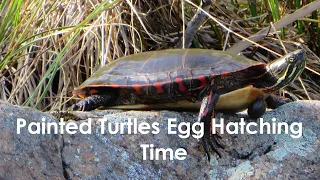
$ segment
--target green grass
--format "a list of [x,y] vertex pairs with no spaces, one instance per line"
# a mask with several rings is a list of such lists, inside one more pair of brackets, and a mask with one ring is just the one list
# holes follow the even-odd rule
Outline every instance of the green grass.
[[257,8],[257,4],[256,0],[248,0],[248,4],[251,14],[252,17],[254,17],[258,16]]
[[[101,2],[85,0],[80,4],[76,1],[13,0],[0,2],[0,87],[1,91],[0,98],[13,104],[30,106],[44,111],[53,110],[64,110],[75,101],[71,97],[73,88],[79,85],[105,63],[126,55],[143,51],[172,48],[177,44],[177,40],[182,37],[182,11],[184,14],[186,24],[192,19],[197,9],[185,2],[183,12],[179,1],[148,1],[138,0],[130,1],[122,0]],[[288,1],[268,0],[259,1],[253,0],[247,1],[217,2],[211,6],[210,14],[226,26],[244,37],[251,36],[263,28],[268,26],[270,22],[276,22],[285,16],[300,8],[302,4],[299,0],[284,4]],[[311,53],[320,54],[320,34],[318,12],[312,12],[309,16],[299,19],[295,23],[282,28],[280,32],[281,40],[273,35],[268,35],[258,43],[269,49],[281,53],[285,48],[289,51],[296,49],[296,44],[304,43]],[[216,49],[229,48],[242,39],[229,32],[213,21],[208,19],[201,27],[193,41],[192,47]],[[309,55],[308,68],[301,77],[311,99],[320,99],[319,77],[320,67],[317,56]],[[278,57],[252,45],[242,53],[260,61],[269,61]],[[301,82],[297,81],[285,90],[302,99],[307,99],[306,93],[303,89]],[[198,4],[202,1],[198,0],[193,2]],[[132,1],[132,6],[127,3]]]
[[[269,7],[271,11],[273,20],[275,22],[279,21],[281,15],[280,14],[280,5],[278,0],[268,0]],[[285,29],[283,28],[281,28],[281,39],[284,39],[285,37]]]
[[[303,33],[303,29],[301,20],[297,20],[297,29],[299,34],[302,34]],[[296,5],[295,3],[296,6],[296,9],[300,9],[301,7],[301,0],[297,0],[295,1]]]

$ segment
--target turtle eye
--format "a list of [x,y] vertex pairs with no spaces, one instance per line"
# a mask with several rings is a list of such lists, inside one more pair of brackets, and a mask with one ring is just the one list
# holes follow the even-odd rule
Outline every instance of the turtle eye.
[[291,58],[288,58],[288,61],[292,63],[294,62],[294,58],[293,57],[289,57]]

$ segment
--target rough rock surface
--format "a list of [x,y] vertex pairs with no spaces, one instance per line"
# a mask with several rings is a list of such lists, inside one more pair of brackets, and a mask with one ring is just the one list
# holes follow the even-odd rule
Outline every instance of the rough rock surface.
[[[165,111],[160,112],[154,111],[148,112],[128,111],[130,112],[112,111],[96,111],[90,112],[95,116],[105,114],[109,122],[126,122],[128,117],[132,118],[137,117],[137,123],[147,122],[150,125],[155,122],[159,122],[160,133],[154,135],[150,133],[145,135],[139,133],[135,135],[131,134],[120,135],[119,133],[112,135],[107,132],[103,135],[101,132],[101,127],[100,123],[92,123],[92,135],[75,134],[75,135],[64,134],[64,143],[63,156],[68,167],[66,168],[71,178],[81,178],[85,177],[101,179],[107,178],[114,179],[121,179],[124,177],[135,179],[140,176],[143,179],[175,179],[178,177],[182,179],[192,179],[201,178],[208,179],[210,167],[203,153],[198,151],[198,144],[197,140],[192,138],[188,139],[182,139],[175,135],[167,135],[167,118],[175,118],[179,121],[185,120],[186,122],[196,120],[195,114],[181,113]],[[188,157],[185,161],[173,160],[159,161],[143,160],[141,144],[154,144],[154,147],[163,148],[170,148],[174,150],[181,147],[186,149],[188,153]],[[97,122],[97,120],[92,121]]]
[[49,122],[53,122],[57,120],[53,117],[30,108],[14,106],[0,100],[0,175],[0,179],[64,179],[61,156],[62,140],[60,135],[51,134],[47,135],[36,135],[30,134],[26,128],[21,129],[20,134],[17,134],[17,118],[21,118],[25,119],[27,125],[33,122],[41,122],[42,118],[44,118]]
[[[277,122],[287,122],[289,126],[296,122],[302,122],[302,136],[299,138],[291,138],[289,129],[289,134],[284,134],[284,128],[281,134],[271,135],[265,134],[247,135],[227,135],[223,137],[229,141],[228,147],[225,152],[227,154],[221,159],[215,158],[211,163],[210,177],[213,179],[223,178],[227,179],[318,179],[320,176],[320,121],[320,101],[300,101],[298,102],[290,103],[282,106],[275,110],[266,112],[263,117],[265,121],[272,122],[272,118],[276,118]],[[297,130],[297,126],[293,126]]]
[[[64,133],[63,135],[29,135],[25,129],[20,135],[16,135],[15,122],[16,118],[20,116],[33,121],[41,121],[42,116],[54,121],[51,117],[42,113],[26,108],[13,106],[0,103],[0,132],[1,138],[0,155],[1,159],[0,166],[0,174],[7,171],[7,177],[11,177],[19,168],[18,174],[28,175],[37,178],[50,177],[54,174],[56,178],[107,179],[194,179],[307,179],[317,179],[320,175],[320,148],[319,144],[320,134],[320,101],[300,101],[284,105],[275,110],[269,111],[264,115],[264,121],[273,122],[271,118],[276,118],[277,122],[287,122],[289,126],[297,122],[302,122],[302,136],[296,139],[284,133],[273,135],[263,134],[248,134],[232,135],[225,133],[221,135],[226,146],[222,153],[222,159],[213,153],[211,157],[211,163],[208,162],[198,140],[191,136],[186,139],[179,138],[178,135],[168,135],[167,130],[168,118],[177,118],[177,122],[195,122],[197,118],[197,113],[165,111],[135,111],[99,110],[88,112],[73,112],[81,119],[92,118],[91,134],[83,134],[79,133],[73,134]],[[128,118],[137,118],[138,123],[146,122],[150,125],[155,122],[159,122],[160,134],[127,134],[129,128],[125,128],[124,134],[101,133],[101,125],[97,119],[105,116],[110,123],[128,122]],[[163,161],[143,160],[141,144],[154,144],[154,148],[171,148],[175,150],[179,148],[185,148],[188,154],[186,159],[182,161],[176,159]],[[244,114],[230,115],[218,113],[215,118],[224,118],[225,122],[239,122],[242,116],[246,122],[256,122],[255,120],[251,120]],[[86,120],[71,122],[78,125],[83,124]],[[292,126],[297,130],[298,126]],[[11,148],[10,144],[16,145]]]

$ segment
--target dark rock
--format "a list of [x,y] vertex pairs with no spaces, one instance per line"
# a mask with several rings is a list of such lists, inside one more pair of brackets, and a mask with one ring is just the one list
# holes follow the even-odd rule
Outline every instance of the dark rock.
[[[244,178],[259,179],[282,178],[314,178],[319,177],[319,149],[320,105],[320,101],[301,101],[288,104],[281,107],[276,110],[268,111],[264,116],[264,121],[272,122],[272,118],[276,118],[278,122],[288,122],[289,126],[293,122],[302,122],[303,126],[303,134],[301,138],[294,139],[288,134],[271,135],[265,134],[256,134],[252,135],[248,134],[235,135],[221,134],[227,149],[220,151],[224,154],[222,158],[218,158],[216,154],[212,154],[210,165],[206,158],[205,154],[195,138],[182,139],[175,135],[166,135],[168,118],[176,118],[180,122],[195,122],[197,118],[197,113],[180,113],[169,111],[151,111],[147,112],[131,111],[126,112],[116,111],[91,111],[91,117],[100,116],[105,114],[108,119],[113,122],[124,122],[129,118],[137,117],[140,122],[147,122],[151,124],[158,121],[161,125],[161,130],[159,135],[112,135],[108,134],[102,135],[99,133],[100,125],[96,124],[93,127],[95,133],[91,135],[64,135],[64,139],[67,143],[64,148],[63,154],[67,161],[69,174],[75,177],[105,178],[109,177],[113,179],[132,178],[142,177],[140,179],[174,179],[179,178],[184,179],[188,178],[193,179],[205,179],[209,176],[212,179],[237,179]],[[177,160],[169,161],[158,161],[142,160],[142,149],[138,146],[143,143],[148,144],[153,144],[157,147],[170,148],[174,150],[181,147],[185,148],[188,153],[187,159],[181,161]],[[239,122],[240,118],[244,117],[246,121],[256,122],[249,119],[246,114],[230,115],[218,113],[216,117],[225,119],[225,123],[232,122]]]
[[20,134],[17,134],[17,118],[21,118],[26,119],[27,125],[32,122],[41,122],[42,118],[45,118],[47,122],[53,122],[57,120],[53,117],[45,114],[36,110],[30,108],[14,106],[0,100],[0,175],[0,179],[64,179],[62,162],[61,158],[62,140],[60,135],[48,134],[50,135],[32,135],[25,128],[21,130]]
[[[135,111],[122,112],[118,111],[107,111],[93,111],[90,113],[105,114],[109,122],[126,122],[130,118],[138,117],[138,123],[146,122],[150,125],[155,122],[159,122],[160,133],[155,135],[151,134],[143,135],[139,133],[135,135],[131,134],[122,135],[118,134],[113,135],[109,134],[100,134],[101,127],[97,120],[93,119],[92,131],[92,135],[84,135],[79,133],[74,135],[65,134],[64,139],[65,145],[63,151],[63,156],[66,162],[68,172],[71,178],[87,178],[106,179],[104,178],[117,179],[130,178],[135,179],[139,177],[142,179],[174,179],[178,178],[183,179],[209,178],[209,165],[203,152],[199,152],[198,143],[196,139],[192,138],[186,139],[182,139],[175,135],[167,135],[167,118],[177,118],[178,121],[193,121],[196,119],[195,114],[171,112],[167,111],[156,112],[156,111],[143,112]],[[182,161],[176,160],[161,160],[155,161],[147,160],[143,160],[143,153],[140,144],[154,144],[154,148],[172,148],[174,151],[179,148],[185,148],[188,153],[187,159]]]
[[[6,116],[0,118],[1,129],[7,126],[9,130],[0,132],[4,140],[0,140],[2,149],[0,155],[1,159],[7,159],[3,156],[9,156],[11,166],[6,163],[2,163],[1,173],[12,169],[16,171],[22,167],[21,174],[35,173],[35,171],[25,169],[31,167],[24,162],[32,162],[37,173],[46,174],[48,178],[57,173],[62,177],[74,179],[189,179],[313,179],[320,177],[320,149],[319,145],[320,127],[320,101],[300,101],[284,105],[275,110],[269,111],[263,116],[264,121],[273,122],[271,118],[276,118],[277,122],[287,122],[289,125],[301,121],[303,134],[300,138],[293,138],[288,134],[278,134],[274,135],[264,134],[248,134],[232,135],[226,133],[220,134],[226,147],[222,152],[222,159],[213,152],[209,163],[199,141],[191,136],[185,140],[175,135],[168,135],[168,118],[177,118],[177,123],[184,122],[194,123],[197,119],[197,113],[193,113],[166,111],[132,111],[110,110],[99,110],[88,112],[73,112],[74,115],[81,119],[92,118],[91,134],[83,134],[79,133],[73,134],[64,133],[61,139],[59,135],[31,135],[24,131],[24,138],[15,133],[15,119],[20,116],[36,121],[44,117],[54,120],[45,115],[32,116],[39,112],[26,108],[16,107],[0,104],[0,113]],[[160,134],[128,134],[129,129],[125,127],[125,133],[112,135],[106,131],[105,135],[101,133],[101,126],[98,119],[104,116],[112,123],[127,122],[129,118],[137,118],[138,123],[146,122],[150,125],[155,122],[159,122]],[[143,153],[140,144],[153,144],[155,148],[170,148],[174,150],[184,148],[188,154],[185,160],[167,160],[151,160],[143,160]],[[236,115],[217,113],[216,118],[224,118],[225,124],[229,122],[239,122],[242,116],[246,122],[256,122],[256,120],[250,120],[244,112]],[[5,144],[13,144],[20,141],[20,149],[9,148]],[[89,120],[81,120],[67,123],[83,124]],[[34,156],[28,155],[33,152],[38,154]],[[14,177],[12,173],[7,175],[7,177]],[[31,177],[44,177],[39,175]]]
[[[288,134],[284,134],[282,129],[282,134],[272,135],[263,134],[249,135],[225,135],[224,138],[230,141],[225,152],[227,154],[221,159],[215,157],[211,163],[211,172],[210,177],[213,179],[225,178],[232,179],[317,179],[320,175],[320,148],[319,144],[320,130],[320,101],[301,101],[287,104],[286,104],[275,110],[267,111],[263,117],[265,121],[272,122],[272,118],[276,118],[277,122],[287,122],[289,125],[295,122],[302,122],[302,136],[299,138],[293,138]],[[235,117],[230,117],[231,121]]]

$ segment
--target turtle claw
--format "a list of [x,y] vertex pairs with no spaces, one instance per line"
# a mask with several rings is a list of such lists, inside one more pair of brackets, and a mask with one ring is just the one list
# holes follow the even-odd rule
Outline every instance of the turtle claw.
[[70,107],[72,108],[68,108],[72,111],[75,111],[81,108],[80,107],[78,104],[75,104]]
[[75,104],[70,108],[72,112],[73,111],[78,111],[76,110],[82,111],[86,111],[87,107],[87,101],[85,100],[81,101],[79,103]]
[[107,94],[102,94],[104,95],[94,95],[90,96],[74,105],[71,108],[72,111],[78,110],[81,111],[90,111],[95,109],[101,106],[106,106],[114,104],[115,96]]
[[217,153],[220,158],[222,157],[221,153],[218,149],[212,142],[213,141],[208,141],[209,144],[212,149],[213,150]]
[[215,138],[214,139],[215,142],[220,148],[224,149],[226,145],[220,140],[222,139],[220,135],[217,134]]
[[210,153],[208,145],[209,145],[212,150],[216,153],[217,153],[220,158],[222,157],[222,155],[218,148],[220,148],[224,149],[225,147],[225,145],[220,141],[221,137],[221,136],[217,134],[213,136],[206,136],[202,138],[202,144],[208,159],[209,162],[210,160]]
[[81,101],[76,104],[74,104],[71,108],[72,111],[89,111],[95,109],[100,106],[101,105],[99,105],[95,102],[95,98],[93,98],[91,97],[93,96],[89,97]]
[[268,108],[275,109],[282,105],[293,101],[291,99],[278,96],[274,95],[273,96],[272,94],[268,96],[265,101],[266,101]]
[[210,152],[208,146],[207,139],[206,138],[202,138],[202,145],[207,156],[209,163],[210,161]]

